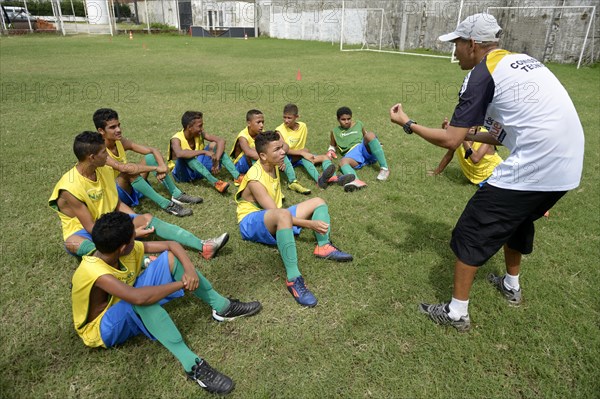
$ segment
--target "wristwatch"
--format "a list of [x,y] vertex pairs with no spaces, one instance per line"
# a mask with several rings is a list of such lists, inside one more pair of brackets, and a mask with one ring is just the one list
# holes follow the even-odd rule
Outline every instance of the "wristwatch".
[[414,121],[409,119],[406,124],[403,125],[403,130],[404,128],[405,133],[410,134],[414,133],[413,132],[412,128],[411,130],[411,125],[416,123],[418,123]]

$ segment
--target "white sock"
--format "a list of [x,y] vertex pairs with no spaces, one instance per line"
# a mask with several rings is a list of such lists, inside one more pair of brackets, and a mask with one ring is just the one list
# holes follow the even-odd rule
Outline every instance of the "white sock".
[[468,315],[468,308],[469,300],[464,301],[457,299],[453,297],[449,305],[449,317],[455,321],[460,319],[460,317]]
[[514,276],[507,273],[506,273],[504,277],[504,285],[507,289],[511,289],[517,291],[520,289],[519,279],[519,275]]

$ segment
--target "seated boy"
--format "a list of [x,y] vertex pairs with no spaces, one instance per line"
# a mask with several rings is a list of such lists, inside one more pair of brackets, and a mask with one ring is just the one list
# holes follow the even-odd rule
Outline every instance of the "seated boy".
[[357,179],[344,185],[345,192],[351,192],[366,187],[366,183],[359,180],[354,169],[359,169],[364,166],[379,162],[380,170],[377,179],[381,181],[386,181],[390,173],[382,147],[376,135],[372,132],[368,132],[364,129],[363,124],[360,120],[352,121],[352,111],[347,107],[342,107],[337,110],[337,117],[339,124],[330,134],[330,144],[328,152],[331,157],[335,157],[336,147],[344,157],[339,161],[340,168],[344,174],[354,174]]
[[[259,158],[258,154],[255,149],[255,145],[254,141],[256,136],[263,131],[264,125],[264,115],[260,110],[252,109],[247,112],[246,117],[247,127],[239,133],[229,154],[234,160],[236,167],[240,173],[246,173],[250,168]],[[302,186],[297,180],[294,169],[289,159],[285,157],[281,164],[277,167],[284,172],[289,182],[287,187],[301,194],[308,195],[312,191]],[[286,143],[285,150],[288,150]]]
[[[209,392],[224,394],[233,391],[234,383],[230,378],[214,369],[204,360],[189,349],[169,315],[162,307],[167,302],[183,295],[183,288],[192,293],[211,307],[214,320],[227,321],[240,317],[253,315],[260,311],[262,305],[258,302],[244,303],[226,298],[219,294],[205,277],[196,270],[185,250],[178,243],[170,241],[154,242],[135,241],[135,227],[128,214],[120,212],[111,212],[100,217],[93,226],[92,235],[96,250],[83,258],[72,279],[72,303],[74,327],[86,346],[110,348],[122,344],[131,337],[142,334],[153,340],[157,340],[171,352],[181,363],[188,377]],[[143,272],[142,265],[145,253],[161,253]]]
[[243,239],[269,245],[277,245],[286,270],[287,284],[288,289],[298,303],[311,308],[317,304],[317,299],[306,286],[298,267],[297,251],[294,234],[299,234],[303,227],[313,230],[317,243],[314,251],[315,257],[343,262],[352,260],[352,256],[339,250],[331,244],[329,237],[330,231],[330,216],[325,201],[320,198],[313,198],[286,209],[282,209],[282,196],[279,178],[279,166],[285,157],[284,143],[277,131],[266,131],[255,136],[255,147],[260,159],[248,171],[243,180],[235,197],[237,204],[237,219]]
[[[355,179],[355,175],[351,174],[340,176],[335,176],[336,168],[330,161],[330,158],[326,155],[313,155],[306,146],[306,142],[308,133],[306,124],[298,120],[298,107],[294,104],[288,104],[284,107],[283,114],[283,123],[276,128],[289,148],[287,152],[287,156],[293,168],[302,165],[319,187],[324,189],[328,187],[328,184],[334,182],[342,186]],[[314,165],[323,163],[323,172],[320,176]]]
[[[92,117],[96,128],[103,138],[108,152],[107,165],[114,169],[119,197],[122,202],[131,207],[137,206],[142,197],[147,197],[157,204],[166,212],[179,217],[191,215],[193,210],[180,206],[185,203],[196,204],[203,202],[202,198],[188,195],[178,189],[172,179],[162,156],[157,149],[138,144],[123,137],[117,112],[111,109],[103,108],[96,111]],[[146,179],[150,171],[171,192],[171,200],[165,198],[155,191]],[[128,163],[126,153],[129,150],[146,156],[141,163]]]
[[163,239],[176,241],[185,246],[198,250],[205,259],[212,259],[227,242],[230,235],[226,233],[214,239],[202,240],[186,230],[163,221],[149,214],[136,215],[131,208],[121,202],[117,193],[113,169],[106,165],[108,154],[102,137],[98,132],[85,131],[75,137],[73,149],[78,161],[72,169],[63,175],[54,188],[49,201],[49,206],[57,212],[61,222],[66,249],[69,253],[80,257],[95,249],[91,234],[95,221],[103,214],[117,210],[129,214],[136,228],[136,235],[139,239],[154,232]]
[[[455,150],[448,150],[435,170],[428,171],[428,175],[433,176],[440,174],[451,161],[456,151],[458,151],[458,160],[462,171],[465,177],[472,183],[481,186],[490,178],[496,166],[502,162],[502,158],[497,153],[495,146],[488,144],[464,140],[460,147]],[[448,125],[448,120],[446,117],[442,124],[442,128],[446,129]],[[481,131],[487,131],[484,127]]]
[[[213,185],[218,192],[225,193],[229,187],[229,183],[216,179],[213,174],[219,173],[222,164],[234,179],[234,183],[237,187],[243,178],[235,167],[230,157],[224,153],[225,140],[220,137],[205,133],[204,129],[202,112],[186,111],[182,116],[181,121],[183,129],[172,136],[169,143],[168,154],[169,167],[178,181],[188,182],[198,179],[206,178],[209,183]],[[210,143],[205,146],[205,140]]]

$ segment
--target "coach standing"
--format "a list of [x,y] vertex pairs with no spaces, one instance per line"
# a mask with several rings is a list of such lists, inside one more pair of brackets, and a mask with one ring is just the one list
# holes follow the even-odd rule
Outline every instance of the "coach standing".
[[[489,14],[476,14],[467,18],[451,33],[440,36],[439,40],[455,43],[455,54],[462,70],[471,70],[465,78],[459,94],[459,100],[447,130],[425,127],[410,119],[400,103],[390,109],[391,120],[404,128],[407,134],[415,133],[432,144],[449,149],[456,149],[465,139],[497,145],[502,144],[510,150],[508,158],[497,167],[488,182],[474,194],[466,206],[453,231],[450,245],[456,256],[453,293],[450,303],[434,304],[420,304],[419,309],[440,325],[451,325],[461,332],[470,329],[468,309],[470,288],[478,269],[503,246],[507,273],[503,276],[488,275],[488,279],[512,305],[517,306],[522,302],[519,275],[522,254],[529,254],[533,251],[534,223],[567,192],[580,184],[583,163],[584,139],[582,126],[570,97],[559,81],[542,63],[528,55],[511,53],[498,47],[498,41],[502,31],[495,18]],[[488,133],[467,134],[471,126],[485,126]]]

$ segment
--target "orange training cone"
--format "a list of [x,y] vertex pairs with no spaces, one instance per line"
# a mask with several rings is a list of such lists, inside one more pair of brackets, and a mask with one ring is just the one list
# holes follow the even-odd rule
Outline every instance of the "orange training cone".
[[131,30],[129,33],[129,39],[132,40],[133,39],[133,35]]
[[296,77],[296,80],[299,81],[302,79],[302,75],[301,74],[300,69],[298,69]]

